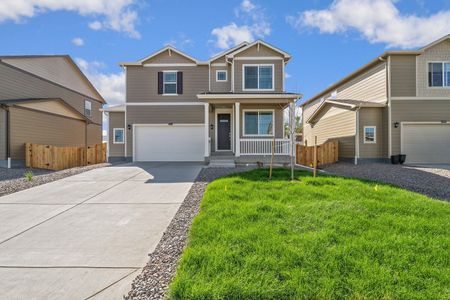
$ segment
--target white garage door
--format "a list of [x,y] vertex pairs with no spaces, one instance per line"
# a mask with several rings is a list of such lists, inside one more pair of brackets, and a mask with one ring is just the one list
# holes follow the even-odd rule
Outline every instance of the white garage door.
[[450,124],[404,124],[402,130],[402,152],[407,155],[406,160],[407,163],[450,163]]
[[205,146],[204,125],[160,125],[137,125],[134,129],[134,161],[204,161]]

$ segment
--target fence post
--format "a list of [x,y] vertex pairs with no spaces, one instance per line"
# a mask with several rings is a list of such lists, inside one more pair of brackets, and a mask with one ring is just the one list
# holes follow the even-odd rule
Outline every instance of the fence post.
[[313,166],[314,170],[313,172],[313,176],[316,177],[317,167],[317,136],[315,136],[314,149],[313,158],[314,156]]

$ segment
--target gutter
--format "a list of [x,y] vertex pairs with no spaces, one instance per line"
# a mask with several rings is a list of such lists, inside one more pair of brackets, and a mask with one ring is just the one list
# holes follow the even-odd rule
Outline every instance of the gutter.
[[358,160],[360,156],[360,142],[359,123],[359,112],[361,108],[361,106],[357,106],[355,111],[356,113],[356,125],[355,144],[355,155],[354,164],[356,165],[358,164]]

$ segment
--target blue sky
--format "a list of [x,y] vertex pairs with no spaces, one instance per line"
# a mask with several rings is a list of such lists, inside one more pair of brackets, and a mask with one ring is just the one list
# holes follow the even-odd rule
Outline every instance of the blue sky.
[[293,57],[287,68],[286,90],[303,93],[305,100],[347,74],[375,57],[387,49],[408,49],[422,46],[450,32],[450,0],[342,0],[328,1],[322,0],[304,1],[232,0],[224,1],[190,0],[61,0],[57,1],[39,0],[1,0],[0,5],[0,40],[9,42],[1,44],[0,54],[69,54],[75,59],[107,100],[113,104],[123,102],[124,78],[117,63],[121,61],[132,61],[144,57],[169,43],[202,61],[226,48],[244,40],[263,39],[289,52]]

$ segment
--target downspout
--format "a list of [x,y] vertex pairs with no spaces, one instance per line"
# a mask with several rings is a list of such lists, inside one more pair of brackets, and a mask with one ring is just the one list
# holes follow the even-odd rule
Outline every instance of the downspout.
[[356,109],[356,126],[355,145],[355,157],[354,164],[357,165],[360,154],[360,141],[359,118],[359,111],[361,107],[360,104]]
[[389,159],[392,154],[392,142],[391,137],[392,133],[391,122],[391,74],[390,76],[391,60],[389,55],[387,58],[379,57],[379,60],[385,62],[386,64],[386,94],[387,98],[388,120],[388,143],[387,148],[388,146],[388,157]]
[[209,68],[209,76],[208,81],[209,85],[208,87],[208,91],[211,92],[211,63],[209,60],[208,64]]
[[10,169],[11,167],[11,162],[10,135],[10,113],[9,109],[6,105],[2,105],[1,108],[5,110],[6,114],[6,150],[7,164],[7,168]]

